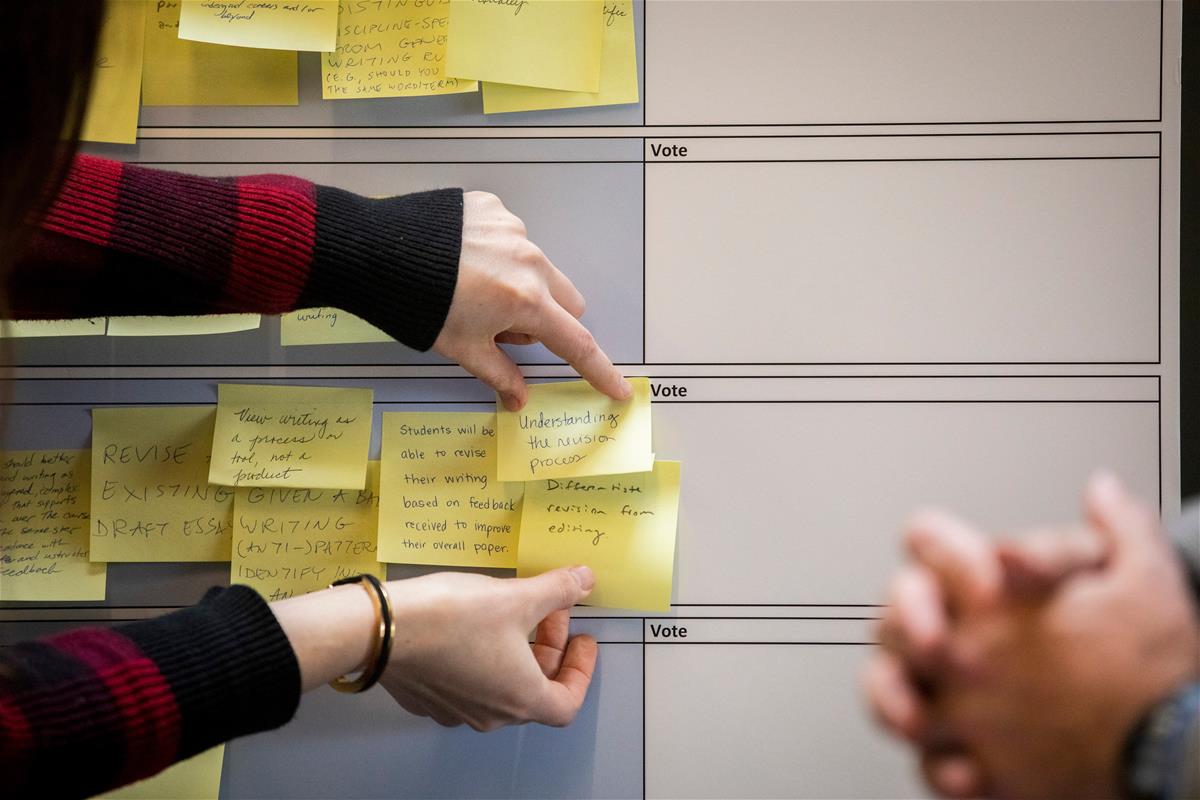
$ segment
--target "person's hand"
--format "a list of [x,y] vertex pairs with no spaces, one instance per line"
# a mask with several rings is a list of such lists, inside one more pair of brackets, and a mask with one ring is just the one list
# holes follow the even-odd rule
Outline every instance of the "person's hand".
[[[447,726],[466,724],[479,732],[531,721],[562,727],[572,720],[585,699],[597,657],[597,643],[587,635],[568,636],[569,608],[589,595],[595,578],[587,567],[554,570],[532,578],[499,579],[472,574],[445,572],[387,584],[396,614],[396,640],[381,684],[406,709]],[[528,633],[536,627],[535,644],[529,645]]]
[[522,373],[497,344],[531,344],[539,341],[577,370],[594,388],[618,400],[629,399],[632,389],[580,321],[585,308],[583,296],[528,237],[523,222],[506,209],[497,196],[484,192],[465,192],[464,199],[462,246],[457,283],[445,324],[432,349],[452,359],[497,391],[506,409],[517,410],[524,405],[528,392]]

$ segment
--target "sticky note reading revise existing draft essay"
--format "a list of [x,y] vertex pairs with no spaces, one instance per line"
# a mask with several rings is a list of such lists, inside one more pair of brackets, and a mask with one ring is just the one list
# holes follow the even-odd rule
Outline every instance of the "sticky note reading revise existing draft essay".
[[87,450],[41,450],[37,451],[0,451],[0,600],[11,601],[36,600],[104,600],[106,587],[106,565],[90,563],[88,559],[88,530],[90,457]]
[[230,558],[233,492],[228,488],[207,483],[215,413],[213,406],[186,406],[182,407],[93,408],[91,559],[98,561],[158,562],[169,561],[224,561]]
[[602,0],[451,0],[449,15],[450,25],[446,56],[446,75],[462,78],[574,91],[595,92],[600,90],[601,56],[603,29]]
[[281,346],[394,342],[392,337],[358,317],[336,308],[320,307],[291,312],[280,317]]
[[257,314],[217,314],[213,315],[154,316],[110,317],[107,333],[110,336],[174,336],[219,334],[258,329],[262,318]]
[[96,800],[218,800],[223,761],[224,748],[222,744],[174,765],[154,776],[113,790],[97,797]]
[[310,488],[364,489],[373,410],[371,389],[220,384],[209,481],[226,486],[284,486]]
[[184,0],[180,18],[179,35],[181,39],[249,48],[312,51],[329,51],[335,49],[339,0]]
[[500,483],[496,478],[496,415],[491,413],[427,412],[400,412],[383,414],[382,472],[379,540],[381,561],[400,563],[508,568],[515,567],[523,483]]
[[498,478],[503,481],[515,481],[617,474],[648,471],[652,466],[650,389],[648,378],[629,378],[634,393],[630,401],[618,402],[600,393],[583,381],[530,384],[527,405],[520,412],[498,411]]
[[658,461],[649,473],[562,480],[542,480],[527,483],[518,556],[518,576],[531,576],[558,567],[579,564],[589,565],[596,574],[596,585],[586,601],[588,605],[663,612],[670,609],[679,496],[680,462]]
[[180,18],[180,0],[157,0],[147,9],[142,87],[143,105],[296,105],[298,101],[297,60],[295,51],[240,48],[196,42],[178,38]]
[[231,567],[231,582],[249,585],[269,600],[274,601],[325,588],[334,580],[366,572],[385,579],[386,567],[377,561],[377,529],[379,498],[379,462],[369,462],[366,489],[358,490],[242,487],[236,490],[234,543]]
[[617,0],[604,3],[604,26],[599,92],[576,92],[489,82],[483,86],[484,114],[638,103],[639,90],[634,19],[632,0]]
[[441,95],[477,91],[477,81],[448,77],[444,70],[448,23],[449,0],[436,2],[406,3],[344,2],[339,5],[337,50],[322,54],[323,99]]
[[107,2],[105,6],[105,16],[96,52],[87,108],[80,138],[87,141],[133,144],[136,140],[143,62],[143,39],[145,31],[145,4],[141,2]]

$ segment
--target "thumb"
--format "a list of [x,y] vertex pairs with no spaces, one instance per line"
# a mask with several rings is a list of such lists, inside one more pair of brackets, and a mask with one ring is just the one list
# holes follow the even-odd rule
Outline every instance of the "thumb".
[[1131,495],[1116,476],[1106,471],[1100,471],[1089,480],[1083,496],[1086,516],[1104,541],[1107,559],[1114,562],[1145,551],[1147,545],[1155,541],[1159,528],[1157,517],[1148,507]]
[[526,596],[527,627],[531,628],[556,611],[570,608],[588,596],[594,586],[595,578],[591,569],[585,566],[575,566],[568,568],[560,568],[529,578],[519,579]]

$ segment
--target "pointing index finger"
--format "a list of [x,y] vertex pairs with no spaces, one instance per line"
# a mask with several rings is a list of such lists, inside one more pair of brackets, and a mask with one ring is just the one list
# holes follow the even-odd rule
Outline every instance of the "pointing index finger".
[[617,400],[626,400],[632,396],[632,388],[597,343],[588,329],[558,303],[548,298],[548,302],[543,305],[533,328],[534,333],[550,351],[562,358],[578,371],[580,375],[599,391]]

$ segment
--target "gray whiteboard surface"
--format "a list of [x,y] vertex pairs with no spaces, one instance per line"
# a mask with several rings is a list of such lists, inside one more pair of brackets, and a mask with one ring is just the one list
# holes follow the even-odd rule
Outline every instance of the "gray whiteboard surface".
[[[1111,466],[1168,512],[1179,504],[1178,349],[1179,2],[801,2],[789,0],[653,0],[635,3],[642,104],[483,117],[478,94],[412,100],[320,101],[317,59],[300,57],[301,104],[293,108],[147,108],[137,146],[88,146],[88,151],[164,169],[215,175],[284,172],[374,196],[449,185],[496,192],[589,300],[585,321],[614,360],[659,388],[687,391],[654,398],[654,450],[684,464],[672,611],[660,616],[581,607],[572,626],[600,640],[599,671],[579,719],[563,731],[535,726],[478,734],[407,716],[379,689],[355,698],[317,690],[286,727],[233,742],[224,754],[223,798],[738,797],[896,798],[924,796],[910,755],[873,729],[856,689],[886,581],[899,562],[898,527],[915,507],[940,502],[997,531],[1076,517],[1081,483],[1096,466]],[[373,387],[377,456],[380,413],[396,410],[488,410],[494,395],[454,364],[392,344],[281,347],[276,318],[254,331],[201,337],[30,339],[8,342],[3,448],[88,447],[92,407],[213,403],[221,381]],[[0,644],[80,625],[141,618],[195,602],[208,586],[228,583],[229,564],[111,564],[103,603],[0,603]],[[531,381],[572,374],[541,347],[511,349]],[[688,629],[686,640],[662,633],[658,616]],[[392,564],[393,579],[430,570]]]

